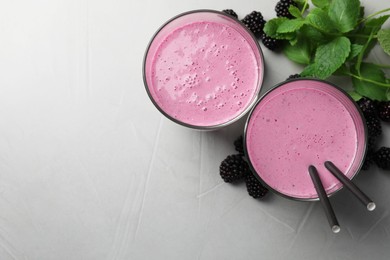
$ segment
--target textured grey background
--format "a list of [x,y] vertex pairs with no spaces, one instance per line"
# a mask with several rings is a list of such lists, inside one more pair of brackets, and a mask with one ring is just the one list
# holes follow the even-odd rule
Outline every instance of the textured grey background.
[[[343,229],[338,235],[331,234],[319,203],[295,202],[273,195],[262,201],[257,201],[248,196],[244,184],[230,185],[223,183],[218,172],[220,161],[233,151],[232,141],[243,132],[244,120],[217,132],[199,132],[178,126],[164,118],[149,101],[143,86],[141,68],[144,51],[151,36],[162,23],[176,14],[193,9],[207,8],[216,9],[233,8],[242,16],[253,10],[261,10],[267,20],[273,17],[275,1],[223,0],[213,1],[89,0],[17,0],[9,1],[1,0],[0,8],[0,259],[298,259],[390,259],[390,253],[390,191],[390,174],[375,168],[358,176],[355,181],[377,202],[377,210],[368,213],[348,192],[342,191],[331,199]],[[264,50],[266,65],[265,90],[301,69],[282,56]],[[390,6],[388,1],[365,1],[367,14]],[[390,64],[390,59],[379,49],[375,49],[372,57],[375,61]],[[349,87],[350,81],[336,78],[338,84]],[[388,126],[384,143],[390,146],[390,131]]]

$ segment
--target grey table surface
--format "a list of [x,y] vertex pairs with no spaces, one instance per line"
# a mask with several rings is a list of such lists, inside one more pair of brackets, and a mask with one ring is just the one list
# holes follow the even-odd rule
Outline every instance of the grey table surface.
[[[233,185],[223,183],[218,172],[220,161],[233,152],[232,141],[243,132],[245,119],[221,130],[212,132],[199,132],[176,125],[161,115],[149,100],[144,89],[141,70],[144,51],[151,36],[162,23],[176,14],[193,9],[217,9],[233,8],[241,17],[253,10],[260,10],[266,19],[274,17],[275,1],[223,0],[210,1],[90,0],[22,0],[6,1],[2,0],[0,7],[0,259],[285,259],[390,259],[390,174],[375,167],[359,174],[354,181],[378,203],[375,212],[367,212],[352,195],[343,190],[331,199],[343,230],[337,235],[331,233],[319,203],[291,201],[273,194],[263,201],[255,200],[248,196],[244,183]],[[302,69],[282,56],[264,49],[266,74],[263,91]],[[390,6],[388,1],[365,1],[367,14]],[[389,64],[390,60],[380,49],[374,49],[372,60]],[[390,146],[390,130],[386,126],[382,144]],[[331,79],[338,84],[350,88],[351,83],[344,79]]]

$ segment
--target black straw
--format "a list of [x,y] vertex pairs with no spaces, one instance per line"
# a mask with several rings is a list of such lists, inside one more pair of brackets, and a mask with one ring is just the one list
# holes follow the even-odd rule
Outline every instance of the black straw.
[[314,166],[310,165],[308,170],[312,180],[315,188],[320,200],[331,228],[334,233],[338,233],[340,231],[340,227],[339,225],[336,217],[325,190],[323,186],[319,176],[317,170]]
[[355,195],[367,208],[369,211],[373,211],[376,207],[376,204],[365,194],[348,178],[331,162],[326,160],[325,165],[325,166],[337,179]]

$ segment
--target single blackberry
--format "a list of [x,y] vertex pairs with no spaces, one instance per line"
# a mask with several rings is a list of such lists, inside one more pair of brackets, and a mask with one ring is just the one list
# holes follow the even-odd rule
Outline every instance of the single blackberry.
[[381,123],[378,117],[374,114],[372,115],[367,115],[365,116],[367,127],[368,133],[368,137],[371,138],[375,138],[379,137],[382,133]]
[[273,51],[274,51],[280,47],[281,43],[281,41],[268,36],[264,33],[261,36],[262,41],[264,45],[264,46]]
[[220,174],[223,180],[228,183],[236,181],[246,176],[249,170],[249,166],[248,165],[239,154],[234,154],[236,155],[230,155],[224,160],[222,162],[220,166]]
[[221,12],[223,12],[237,19],[238,19],[238,16],[234,10],[230,9],[226,9]]
[[369,151],[374,151],[376,150],[377,140],[379,138],[375,137],[368,136],[367,149]]
[[250,14],[246,15],[242,21],[242,22],[258,39],[263,33],[263,29],[266,22],[263,18],[262,14],[261,13],[256,11],[252,11]]
[[367,153],[363,164],[361,169],[364,170],[368,170],[370,167],[374,162],[374,154],[375,156],[374,150],[370,150],[370,148]]
[[297,7],[299,5],[292,0],[281,0],[276,4],[275,9],[277,16],[280,17],[294,18],[290,13],[288,9],[292,5]]
[[357,101],[357,103],[360,108],[365,116],[367,115],[371,115],[376,114],[377,109],[376,102],[366,97],[363,97]]
[[300,74],[293,74],[289,76],[286,80],[294,79],[299,78],[301,78]]
[[378,166],[379,167],[385,170],[390,170],[390,148],[388,147],[382,147],[375,153],[374,158],[374,160]]
[[377,109],[378,111],[378,115],[381,120],[386,122],[390,122],[390,101],[382,101],[384,102],[379,102]]
[[247,190],[250,196],[251,196],[256,199],[264,197],[268,192],[268,189],[262,185],[260,181],[251,173],[247,175],[245,179]]
[[242,156],[244,156],[243,138],[241,135],[239,138],[234,141],[235,150]]

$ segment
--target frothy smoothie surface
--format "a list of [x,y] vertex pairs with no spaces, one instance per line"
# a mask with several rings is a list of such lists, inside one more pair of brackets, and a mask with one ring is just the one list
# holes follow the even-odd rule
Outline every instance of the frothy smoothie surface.
[[[323,165],[326,160],[331,161],[344,173],[350,178],[356,173],[351,168],[354,163],[359,142],[363,142],[357,134],[356,123],[348,109],[354,109],[358,115],[357,109],[351,104],[348,108],[334,95],[336,88],[319,81],[304,80],[287,83],[275,89],[262,99],[253,111],[247,127],[246,140],[248,155],[253,166],[261,178],[266,183],[280,193],[297,198],[318,198],[316,192],[308,172],[309,165],[313,165],[317,168],[325,189],[329,194],[342,186]],[[365,129],[361,124],[360,128]]]
[[167,114],[178,121],[197,126],[213,126],[225,123],[237,117],[252,104],[259,90],[262,74],[260,67],[258,55],[248,40],[250,36],[245,30],[239,31],[229,25],[225,17],[226,22],[202,21],[189,22],[174,29],[158,43],[155,54],[151,60],[150,69],[151,76],[148,85],[149,91],[157,105]]

